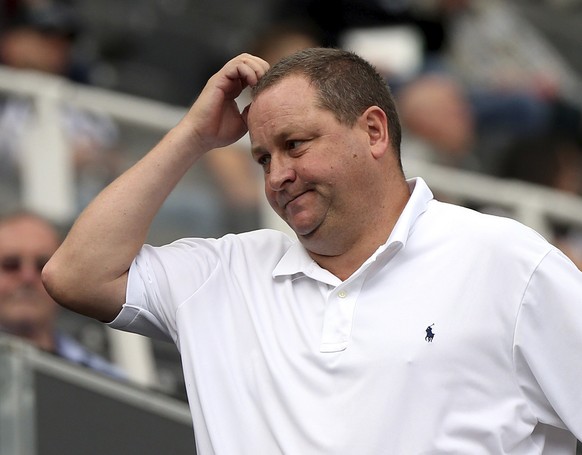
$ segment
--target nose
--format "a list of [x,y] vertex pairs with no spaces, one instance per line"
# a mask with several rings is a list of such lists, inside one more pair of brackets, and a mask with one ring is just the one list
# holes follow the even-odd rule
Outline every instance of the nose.
[[40,273],[38,269],[35,264],[29,261],[25,261],[22,265],[20,270],[18,274],[22,282],[30,284],[40,282]]
[[266,175],[267,184],[272,191],[282,191],[288,182],[293,182],[296,178],[296,174],[292,164],[292,160],[284,155],[282,154],[272,154],[269,169]]

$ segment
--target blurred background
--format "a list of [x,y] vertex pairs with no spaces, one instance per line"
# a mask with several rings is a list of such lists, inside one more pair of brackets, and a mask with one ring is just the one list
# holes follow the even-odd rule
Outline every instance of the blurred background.
[[[483,18],[489,14],[498,14],[502,23],[488,24],[490,38],[501,31],[504,35],[496,39],[527,40],[527,36],[519,36],[518,30],[502,30],[507,23],[523,22],[534,29],[578,74],[582,74],[582,54],[579,50],[579,28],[582,23],[582,3],[577,0],[457,1],[450,2],[391,0],[325,1],[253,0],[242,2],[234,0],[104,0],[97,2],[86,0],[71,1],[67,3],[76,15],[75,20],[79,34],[75,47],[76,57],[87,66],[89,82],[95,85],[179,105],[189,105],[208,77],[228,59],[243,51],[248,51],[263,30],[268,26],[293,19],[313,22],[337,33],[352,27],[374,27],[397,22],[397,18],[414,17],[414,10],[418,17],[433,18],[435,29],[438,25],[436,7],[430,4],[444,3],[464,5],[450,8],[450,16],[442,19],[445,34],[452,34],[453,22],[463,15],[479,15]],[[360,11],[359,15],[339,17],[342,8]],[[510,46],[520,46],[515,42],[495,51],[511,51]],[[435,47],[443,45],[441,36],[431,44]],[[482,70],[491,71],[485,67],[488,62],[481,62]],[[474,30],[477,39],[482,31]],[[556,69],[546,68],[550,75]],[[3,0],[9,4],[19,0]],[[499,55],[500,61],[508,55]],[[478,8],[470,3],[480,3]],[[443,46],[455,45],[449,42]]]
[[[241,52],[252,51],[272,62],[296,48],[319,45],[343,47],[362,54],[376,65],[392,88],[398,102],[404,128],[403,159],[408,176],[423,175],[439,197],[481,210],[512,216],[537,229],[566,252],[578,265],[582,264],[582,56],[580,49],[582,1],[574,0],[237,0],[0,0],[0,214],[23,206],[49,217],[65,229],[97,192],[145,153],[179,120],[209,77],[229,59]],[[192,170],[168,200],[152,227],[150,242],[158,245],[185,236],[216,236],[275,224],[262,203],[259,176],[248,155],[244,139],[227,150],[213,152],[200,167]],[[145,341],[137,348],[153,359],[154,371],[143,383],[185,400],[179,359],[174,345]],[[119,343],[99,324],[68,313],[62,315],[61,326],[93,350],[115,360]]]

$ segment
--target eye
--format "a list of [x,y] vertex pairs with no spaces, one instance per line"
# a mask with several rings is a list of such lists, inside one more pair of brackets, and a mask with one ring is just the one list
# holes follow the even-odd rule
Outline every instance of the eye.
[[264,167],[265,166],[269,164],[271,159],[270,155],[266,154],[262,154],[264,155],[259,156],[256,160],[258,164]]
[[8,274],[19,272],[22,266],[22,258],[15,256],[9,256],[0,260],[0,270],[5,273]]
[[302,145],[304,141],[300,140],[289,140],[287,141],[286,142],[286,146],[288,150],[293,150],[298,148]]
[[264,173],[269,173],[270,171],[270,166],[271,158],[270,154],[261,154],[263,155],[259,155],[256,159],[256,162],[263,168]]

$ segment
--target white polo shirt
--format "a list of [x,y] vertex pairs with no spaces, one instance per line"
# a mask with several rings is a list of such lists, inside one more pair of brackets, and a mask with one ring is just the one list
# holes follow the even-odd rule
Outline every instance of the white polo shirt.
[[582,436],[582,275],[566,257],[530,229],[514,221],[487,215],[436,201],[422,179],[411,179],[412,196],[389,239],[345,282],[318,266],[299,244],[280,232],[265,230],[215,239],[184,239],[163,247],[144,246],[130,270],[126,305],[111,326],[151,336],[162,336],[175,341],[181,353],[199,455],[313,455],[544,454],[574,454],[575,439],[569,432]]

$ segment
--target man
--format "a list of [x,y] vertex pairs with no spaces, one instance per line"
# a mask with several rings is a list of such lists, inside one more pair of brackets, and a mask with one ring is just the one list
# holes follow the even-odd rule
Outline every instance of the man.
[[57,355],[73,362],[87,366],[102,373],[118,378],[124,377],[121,371],[101,357],[89,351],[71,337],[57,330],[58,306],[47,293],[41,282],[41,270],[59,245],[59,236],[55,227],[46,220],[35,214],[26,212],[17,212],[0,218],[0,333],[5,333],[23,338],[38,348]]
[[[45,76],[55,84],[57,77],[76,83],[88,83],[88,69],[85,64],[79,61],[76,46],[82,31],[80,20],[72,6],[59,0],[28,1],[18,0],[0,3],[0,64],[13,70],[33,71]],[[65,102],[58,105],[58,123],[63,129],[63,138],[73,153],[77,188],[75,195],[79,207],[83,207],[108,183],[118,174],[121,167],[119,155],[119,128],[108,116],[78,108],[73,104]],[[35,97],[4,91],[0,95],[0,204],[5,207],[13,207],[13,202],[18,199],[21,182],[21,170],[30,134],[30,125],[39,121]],[[42,152],[51,155],[53,151],[47,146]]]
[[[246,53],[233,59],[210,79],[187,115],[151,152],[104,191],[85,210],[43,272],[45,284],[59,303],[122,329],[174,340],[181,352],[199,454],[569,454],[574,453],[575,435],[582,437],[580,375],[582,342],[582,276],[566,257],[531,230],[515,222],[437,202],[422,179],[405,180],[399,158],[400,130],[394,103],[382,79],[369,64],[353,54],[333,49],[307,49],[285,58],[268,70],[267,62]],[[249,128],[253,157],[264,169],[266,199],[296,233],[298,242],[280,232],[265,230],[215,239],[184,239],[160,248],[143,245],[149,224],[165,198],[190,166],[208,150],[234,142]],[[241,114],[234,101],[246,85],[254,86],[252,105]],[[427,326],[432,326],[433,341],[425,340]]]

